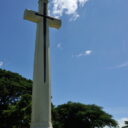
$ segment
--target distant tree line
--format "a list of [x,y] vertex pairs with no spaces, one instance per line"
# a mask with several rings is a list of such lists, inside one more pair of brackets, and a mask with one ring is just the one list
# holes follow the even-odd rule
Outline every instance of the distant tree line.
[[[32,85],[32,81],[22,77],[21,75],[8,71],[0,69],[0,128],[28,128],[30,127],[31,107],[31,103]],[[118,126],[116,121],[111,117],[113,116],[109,114],[104,111],[103,111],[102,107],[100,107],[96,105],[89,105],[78,103],[70,102],[66,102],[68,103],[56,106],[52,105],[52,118],[53,128],[102,128],[106,126],[111,127],[116,127]],[[128,124],[126,121],[126,126],[122,128],[127,128]]]

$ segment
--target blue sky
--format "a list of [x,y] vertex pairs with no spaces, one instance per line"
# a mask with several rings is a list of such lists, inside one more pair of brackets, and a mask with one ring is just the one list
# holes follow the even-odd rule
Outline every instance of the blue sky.
[[[103,107],[105,111],[106,111],[113,115],[115,119],[121,120],[124,118],[128,118],[128,104],[127,100],[128,96],[127,90],[128,90],[128,31],[128,0],[74,0],[74,2],[71,0],[60,0],[60,3],[56,3],[56,0],[50,2],[50,14],[61,19],[63,23],[61,29],[57,30],[50,28],[51,59],[51,64],[52,92],[53,98],[52,100],[55,105],[61,104],[70,101],[79,102],[87,104],[96,104]],[[14,72],[17,72],[23,76],[32,79],[33,67],[34,52],[35,40],[36,24],[23,20],[23,13],[26,8],[34,10],[37,10],[37,0],[24,0],[20,1],[14,0],[0,0],[0,14],[1,18],[0,23],[0,67],[3,69],[10,70]]]

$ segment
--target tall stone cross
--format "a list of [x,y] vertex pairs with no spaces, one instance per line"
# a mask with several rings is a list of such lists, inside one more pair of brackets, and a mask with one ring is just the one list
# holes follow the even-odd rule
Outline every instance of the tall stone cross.
[[38,12],[33,11],[29,10],[25,10],[24,17],[24,19],[37,23],[36,44],[35,47],[34,70],[33,77],[33,82],[32,101],[32,107],[31,124],[31,128],[52,128],[51,117],[51,95],[50,76],[50,57],[49,38],[49,31],[48,27],[59,28],[60,28],[61,24],[61,21],[57,19],[50,17],[47,15],[48,11],[47,7],[48,3],[48,0],[39,0],[39,7]]

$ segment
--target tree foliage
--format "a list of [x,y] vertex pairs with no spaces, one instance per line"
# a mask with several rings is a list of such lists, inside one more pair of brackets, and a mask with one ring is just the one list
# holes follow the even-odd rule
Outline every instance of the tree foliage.
[[[32,84],[32,81],[22,77],[22,76],[16,73],[12,73],[12,72],[0,69],[0,128],[29,128],[30,126],[31,105]],[[79,103],[68,102],[68,103],[61,105],[57,106],[52,105],[52,113],[53,127],[56,128],[91,128],[98,127],[111,126],[115,126],[117,125],[116,121],[112,119],[112,116],[103,111],[102,108],[96,105],[87,105]]]
[[18,128],[17,126],[21,127],[25,127],[29,126],[30,118],[31,109],[31,105],[32,81],[24,78],[18,74],[16,73],[12,73],[12,72],[0,69],[0,128],[12,128],[14,127]]
[[96,105],[87,105],[79,103],[68,102],[67,104],[60,105],[55,108],[54,123],[53,123],[55,128],[87,128],[104,127],[104,126],[115,127],[117,126],[117,122],[113,119],[112,120],[112,116],[108,114],[101,109],[103,108]]

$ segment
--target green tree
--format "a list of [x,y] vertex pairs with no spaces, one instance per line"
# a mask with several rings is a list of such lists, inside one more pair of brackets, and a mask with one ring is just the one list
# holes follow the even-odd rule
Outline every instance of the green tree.
[[125,126],[121,127],[124,128],[128,128],[128,121],[125,121]]
[[93,128],[97,127],[99,128],[103,128],[104,126],[115,127],[117,126],[117,122],[113,119],[112,120],[112,116],[103,111],[102,108],[96,105],[87,105],[79,103],[68,102],[67,104],[60,105],[55,108],[54,113],[55,111],[54,116],[53,127],[56,128]]
[[[12,72],[0,69],[0,128],[29,128],[30,126],[31,105],[32,84],[32,81],[22,77],[22,76],[16,73],[12,73]],[[56,107],[52,103],[52,113],[53,127],[56,128],[91,128],[98,127],[111,126],[115,126],[117,125],[116,121],[112,119],[112,116],[104,112],[101,107],[94,105],[86,105],[79,103],[68,102],[67,104],[60,105]]]
[[24,78],[20,75],[16,73],[12,73],[12,72],[0,69],[0,128],[11,128],[25,127],[29,126],[30,121],[31,105],[31,101],[32,85],[32,81]]

